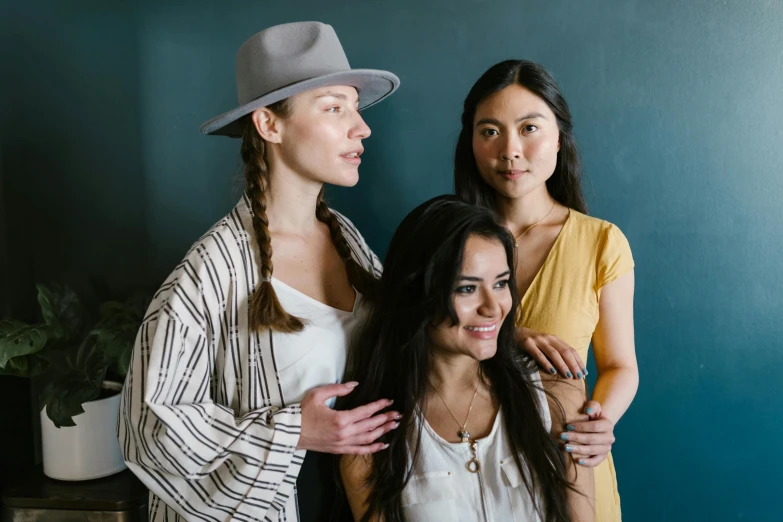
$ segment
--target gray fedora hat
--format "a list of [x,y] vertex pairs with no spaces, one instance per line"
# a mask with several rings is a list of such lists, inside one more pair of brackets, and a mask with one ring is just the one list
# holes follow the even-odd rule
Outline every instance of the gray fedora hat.
[[242,117],[257,109],[309,90],[332,85],[347,85],[355,87],[359,93],[359,106],[360,110],[375,104],[395,91],[401,82],[395,74],[386,71],[367,69],[351,69],[343,49],[333,28],[329,25],[318,22],[297,22],[270,27],[250,37],[238,50],[236,62],[236,77],[239,106],[208,121],[201,126],[201,133],[212,135],[241,136],[243,129]]

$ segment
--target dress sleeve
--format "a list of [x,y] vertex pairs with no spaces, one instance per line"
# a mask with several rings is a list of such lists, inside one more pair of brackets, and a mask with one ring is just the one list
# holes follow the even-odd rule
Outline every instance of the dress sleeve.
[[634,261],[628,240],[618,227],[612,224],[607,224],[607,226],[602,232],[602,236],[598,251],[596,271],[596,290],[599,290],[634,268]]

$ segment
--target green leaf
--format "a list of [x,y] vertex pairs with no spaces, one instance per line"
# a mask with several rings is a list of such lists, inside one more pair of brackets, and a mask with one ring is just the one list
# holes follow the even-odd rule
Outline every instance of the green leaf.
[[40,397],[41,408],[46,407],[47,415],[57,427],[70,426],[75,426],[74,417],[84,412],[82,405],[99,397],[105,374],[105,366],[101,368],[93,368],[91,373],[78,369],[73,369],[65,372],[49,382],[42,392]]
[[127,376],[129,369],[130,362],[132,354],[133,346],[132,345],[124,351],[116,360],[114,368],[114,371],[118,376],[123,377]]
[[107,372],[111,371],[112,377],[124,377],[127,373],[135,340],[150,300],[145,296],[136,296],[123,302],[115,301],[104,302],[100,307],[98,321],[87,323],[93,316],[88,315],[75,294],[68,287],[38,285],[38,297],[45,323],[45,331],[51,341],[39,355],[41,360],[19,359],[19,365],[14,367],[14,372],[25,366],[29,370],[35,365],[50,364],[47,381],[40,397],[40,406],[46,409],[48,417],[58,426],[74,426],[74,416],[83,412],[83,404],[100,396],[101,388]]
[[85,311],[76,293],[67,286],[53,285],[49,287],[38,283],[38,300],[44,320],[47,324],[56,325],[63,329],[70,336],[78,335],[84,327],[85,321]]
[[50,362],[37,354],[30,354],[32,355],[20,356],[9,360],[5,368],[0,368],[0,375],[6,375],[18,377],[31,377],[43,374],[50,368]]
[[43,325],[29,325],[19,321],[9,320],[0,320],[0,368],[6,368],[8,362],[14,358],[36,353],[43,349],[47,341],[47,328]]
[[97,346],[109,361],[112,371],[122,378],[127,374],[135,340],[149,302],[147,298],[137,296],[121,303],[114,301],[104,303],[101,307],[101,319],[94,330],[97,335]]
[[55,304],[56,300],[55,292],[42,284],[38,284],[36,287],[38,291],[37,299],[45,322],[51,324],[55,322],[59,322],[59,320]]

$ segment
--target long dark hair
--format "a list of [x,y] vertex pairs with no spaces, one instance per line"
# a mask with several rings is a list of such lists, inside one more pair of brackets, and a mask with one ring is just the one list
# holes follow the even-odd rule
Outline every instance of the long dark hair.
[[[403,415],[400,426],[383,437],[389,448],[372,455],[372,470],[368,478],[369,496],[367,513],[363,520],[379,514],[385,522],[404,521],[400,496],[412,473],[409,449],[417,459],[419,448],[408,448],[412,440],[420,441],[421,425],[415,418],[426,395],[432,360],[427,328],[449,318],[454,325],[460,323],[452,302],[455,283],[462,267],[464,247],[469,237],[475,235],[499,242],[504,247],[509,267],[514,267],[513,240],[505,228],[496,222],[491,211],[459,201],[455,196],[439,196],[420,205],[405,218],[394,235],[386,257],[383,275],[376,288],[372,310],[353,351],[348,378],[362,382],[354,392],[338,401],[338,409],[350,409],[382,397],[394,400],[394,408]],[[543,520],[550,522],[570,521],[567,499],[568,483],[563,455],[543,424],[536,389],[529,377],[538,369],[532,360],[515,346],[514,319],[519,297],[512,271],[509,287],[514,305],[500,328],[496,356],[480,362],[480,373],[501,407],[516,464]]]
[[479,104],[489,96],[513,84],[521,85],[546,102],[556,117],[559,130],[560,148],[554,173],[545,183],[549,193],[558,203],[583,213],[587,211],[581,188],[582,164],[573,133],[571,114],[566,101],[552,75],[540,65],[526,60],[507,60],[491,66],[476,82],[465,99],[461,121],[462,125],[456,148],[454,160],[454,175],[455,193],[463,201],[495,209],[495,190],[482,180],[477,167],[472,145],[475,113]]

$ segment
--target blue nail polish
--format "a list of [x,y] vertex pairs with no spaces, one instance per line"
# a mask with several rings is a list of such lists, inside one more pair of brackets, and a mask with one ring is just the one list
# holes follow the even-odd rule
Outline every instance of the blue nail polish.
[[557,373],[556,369],[552,367],[549,371],[554,375],[554,374],[558,374]]
[[592,407],[588,407],[586,410],[587,415],[588,414],[592,414],[593,413],[593,409]]
[[572,447],[570,445],[566,445],[565,448],[566,451],[568,452],[572,452]]
[[581,379],[582,377],[582,376],[581,372],[577,372],[577,379]]
[[578,461],[580,465],[584,465],[585,462],[584,459],[579,459],[579,461]]
[[588,372],[586,368],[584,369],[583,370],[583,375],[586,377],[588,374]]
[[569,424],[569,425],[566,426],[566,430],[569,431],[573,431],[575,430],[574,426]]
[[568,441],[568,434],[564,433],[562,434],[561,435],[561,439],[565,441]]
[[572,378],[573,376],[571,372],[569,370],[566,375],[567,375],[568,378]]

